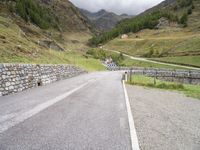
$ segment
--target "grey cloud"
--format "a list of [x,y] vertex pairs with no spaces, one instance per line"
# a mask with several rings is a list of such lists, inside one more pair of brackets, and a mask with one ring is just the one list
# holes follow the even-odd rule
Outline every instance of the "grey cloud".
[[140,13],[149,8],[150,8],[155,5],[163,1],[164,0],[70,0],[72,3],[78,7],[86,9],[90,11],[95,12],[101,9],[106,9],[107,11],[111,11],[116,13],[119,14],[125,13],[133,15]]

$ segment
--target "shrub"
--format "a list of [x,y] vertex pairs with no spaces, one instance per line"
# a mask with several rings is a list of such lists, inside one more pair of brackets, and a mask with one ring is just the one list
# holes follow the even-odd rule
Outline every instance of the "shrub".
[[180,19],[179,23],[184,25],[185,28],[187,25],[188,18],[188,14],[186,13],[184,13],[182,17]]
[[93,49],[89,49],[86,53],[88,54],[86,55],[90,55],[92,56],[96,59],[105,60],[107,58],[111,57],[113,61],[114,62],[118,65],[120,66],[124,65],[122,63],[124,59],[124,57],[122,53],[118,54],[114,54],[103,51],[105,50]]

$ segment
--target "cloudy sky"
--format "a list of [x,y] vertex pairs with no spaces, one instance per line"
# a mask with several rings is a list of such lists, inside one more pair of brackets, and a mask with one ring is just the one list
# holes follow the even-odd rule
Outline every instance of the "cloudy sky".
[[138,14],[139,13],[163,1],[164,0],[69,0],[78,7],[86,9],[90,11],[95,12],[101,9],[107,9],[105,10],[110,11],[114,12],[118,14],[126,13],[132,15]]

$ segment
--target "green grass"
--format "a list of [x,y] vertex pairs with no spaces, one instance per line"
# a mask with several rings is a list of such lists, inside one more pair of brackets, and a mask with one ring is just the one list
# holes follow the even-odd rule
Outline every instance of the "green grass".
[[50,31],[53,33],[53,37],[58,43],[64,47],[65,51],[60,51],[52,50],[48,48],[37,45],[37,41],[46,38],[43,33],[45,31],[31,25],[24,25],[24,30],[27,30],[27,32],[24,36],[22,33],[22,29],[9,18],[0,16],[0,63],[20,63],[43,64],[74,64],[88,71],[98,71],[105,70],[105,68],[98,59],[88,58],[84,56],[85,52],[82,50],[88,48],[86,45],[87,40],[90,38],[90,35],[86,33],[63,33],[62,38],[60,38],[60,33],[54,31]]
[[131,59],[127,57],[124,58],[126,59],[122,62],[124,66],[131,67],[137,67],[152,68],[159,68],[174,69],[184,69],[181,67],[176,67],[168,65],[157,64],[155,63],[147,62],[136,60]]
[[[110,50],[114,50],[122,52],[132,56],[143,57],[147,57],[147,56],[154,60],[156,60],[177,64],[188,65],[200,67],[200,35],[197,31],[197,33],[189,31],[185,29],[177,28],[172,28],[170,27],[168,28],[157,30],[144,30],[134,34],[129,34],[129,38],[127,39],[123,39],[117,38],[107,43],[104,47],[105,49]],[[142,65],[146,66],[146,63],[142,63]],[[151,56],[148,55],[152,52]],[[130,64],[130,61],[127,63]],[[189,55],[193,54],[193,56]],[[166,68],[170,68],[169,66]],[[155,66],[155,64],[152,65]]]
[[129,57],[123,56],[123,59],[116,59],[119,58],[120,54],[110,51],[99,49],[95,48],[97,49],[92,48],[94,49],[89,49],[88,54],[90,51],[91,55],[87,55],[93,58],[102,59],[102,60],[106,58],[110,57],[114,58],[117,62],[118,65],[124,67],[136,67],[153,68],[159,68],[176,69],[184,69],[181,67],[176,67],[168,65],[159,64],[155,63],[147,62],[136,60],[130,59]]
[[[183,84],[171,82],[163,81],[156,79],[154,81],[154,78],[141,75],[133,75],[132,78],[132,82],[129,81],[128,83],[132,85],[136,85],[148,87],[152,88],[156,88],[168,90],[173,90],[181,92],[185,94],[186,96],[195,98],[200,99],[200,86],[196,85]],[[155,83],[157,84],[154,84]]]
[[7,55],[3,54],[0,53],[0,63],[23,63],[40,64],[73,64],[78,66],[88,71],[102,71],[107,69],[102,65],[100,61],[96,59],[84,57],[83,55],[73,52],[63,52],[49,51],[45,51],[44,54],[39,56],[35,58],[27,57],[25,55],[15,54],[14,55],[10,54]]
[[[195,53],[199,53],[200,51],[200,37],[199,33],[185,31],[184,29],[168,28],[170,29],[152,30],[145,30],[134,34],[130,34],[128,39],[123,39],[117,38],[107,43],[104,47],[107,49],[111,50],[115,50],[123,52],[133,56],[143,56],[149,52],[151,50],[155,51],[152,57],[155,57],[161,55],[161,54],[177,56],[181,54],[179,53],[183,53],[186,55],[191,53],[191,52]],[[136,36],[140,36],[137,39]]]
[[72,64],[74,64],[86,70],[91,71],[102,71],[106,70],[105,66],[102,65],[101,61],[96,59],[87,57],[83,57],[82,55],[72,54],[68,56],[68,58]]
[[159,58],[155,58],[152,60],[156,60],[166,62],[179,64],[188,65],[199,67],[200,67],[200,56],[182,56],[178,57],[167,57]]

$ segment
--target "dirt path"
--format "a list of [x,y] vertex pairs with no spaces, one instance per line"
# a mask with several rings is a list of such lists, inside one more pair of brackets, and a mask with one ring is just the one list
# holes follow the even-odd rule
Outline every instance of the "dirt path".
[[192,98],[189,98],[181,94],[173,92],[155,89],[143,88],[144,87],[133,86],[127,85],[127,89],[130,100],[133,115],[140,145],[141,150],[200,150],[200,101]]

